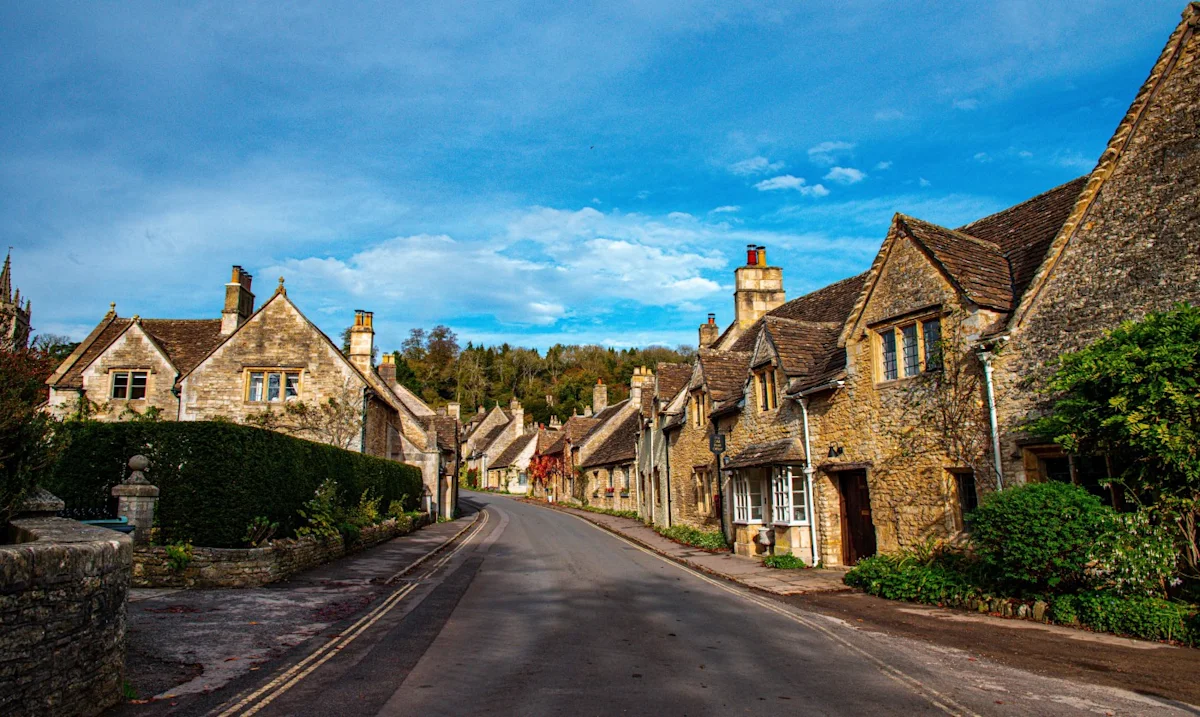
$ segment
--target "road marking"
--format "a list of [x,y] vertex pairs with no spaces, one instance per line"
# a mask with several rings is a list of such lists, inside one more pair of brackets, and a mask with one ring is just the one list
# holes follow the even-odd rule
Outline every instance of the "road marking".
[[818,632],[871,662],[886,676],[908,688],[945,713],[955,715],[981,716],[916,679],[850,642],[826,627],[793,613],[777,604],[740,589],[736,589],[718,580],[709,577],[691,568],[664,557],[622,536],[609,531],[578,515],[566,513],[597,530],[627,544],[652,557],[714,586]]
[[[244,709],[243,717],[248,717],[255,714],[294,686],[334,656],[389,612],[418,587],[420,581],[429,577],[468,545],[488,523],[489,515],[486,508],[482,511],[484,518],[462,543],[436,563],[412,583],[406,584],[393,593],[382,603],[343,632],[293,666],[218,715],[218,717],[229,717]],[[260,701],[250,706],[261,697]]]

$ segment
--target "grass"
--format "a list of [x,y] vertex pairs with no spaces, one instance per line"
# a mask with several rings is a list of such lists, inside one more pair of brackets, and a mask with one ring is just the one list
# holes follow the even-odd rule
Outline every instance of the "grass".
[[677,525],[666,528],[662,528],[655,526],[654,530],[663,536],[674,541],[709,551],[719,552],[728,551],[729,545],[721,531],[703,531],[689,526]]

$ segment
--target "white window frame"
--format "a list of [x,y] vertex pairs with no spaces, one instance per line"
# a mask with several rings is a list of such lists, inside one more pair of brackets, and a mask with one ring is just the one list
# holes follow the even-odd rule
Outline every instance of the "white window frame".
[[[143,369],[123,369],[111,372],[110,379],[109,396],[110,400],[125,401],[138,401],[147,400],[150,386],[149,381],[150,371]],[[136,398],[132,398],[135,376],[142,376],[142,395]],[[117,389],[117,376],[124,376],[125,380],[124,389],[124,396],[119,397],[114,395]]]
[[[296,369],[266,368],[250,368],[245,370],[244,399],[246,403],[259,404],[279,404],[299,399],[303,384],[303,371]],[[272,375],[278,376],[278,398],[269,399],[269,388]],[[262,376],[262,381],[259,396],[255,398],[253,392],[254,379],[255,375]],[[289,388],[294,389],[294,394],[289,395]],[[294,382],[288,380],[294,377]]]
[[[808,495],[803,472],[790,465],[772,466],[772,522],[777,525],[808,526],[811,518],[811,510],[808,504]],[[796,518],[797,507],[802,509],[804,514],[803,518]],[[800,496],[800,501],[795,500]]]
[[754,524],[761,524],[762,520],[755,520],[750,517],[750,503],[749,480],[745,475],[739,472],[733,480],[734,496],[734,523],[747,525]]

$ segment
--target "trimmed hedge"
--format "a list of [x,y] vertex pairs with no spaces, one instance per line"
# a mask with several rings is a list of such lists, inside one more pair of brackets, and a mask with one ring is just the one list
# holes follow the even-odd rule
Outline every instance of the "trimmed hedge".
[[43,485],[66,502],[68,509],[94,509],[108,506],[111,488],[128,476],[128,458],[139,453],[151,459],[147,479],[161,489],[156,521],[160,530],[160,542],[190,541],[204,547],[242,547],[247,527],[257,515],[279,523],[278,537],[291,537],[304,522],[297,512],[325,480],[332,479],[337,483],[337,503],[344,507],[356,506],[365,491],[388,507],[393,500],[402,500],[406,509],[416,508],[422,491],[422,477],[418,468],[252,427],[226,422],[146,422],[112,423],[89,422],[65,424],[61,429],[66,446]]
[[675,525],[668,528],[661,528],[654,525],[654,530],[663,536],[674,541],[709,551],[725,551],[729,550],[729,545],[721,531],[704,531],[685,525]]

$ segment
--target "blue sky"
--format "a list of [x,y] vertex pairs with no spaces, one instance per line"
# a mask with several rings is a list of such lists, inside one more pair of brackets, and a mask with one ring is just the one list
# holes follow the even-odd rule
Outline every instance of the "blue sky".
[[33,301],[35,330],[81,338],[115,300],[120,314],[182,318],[218,317],[230,264],[252,271],[260,301],[269,296],[280,274],[301,309],[331,335],[350,323],[356,307],[376,311],[377,344],[395,349],[411,327],[447,323],[466,341],[544,347],[557,342],[596,342],[615,346],[690,343],[708,310],[724,325],[732,316],[732,278],[747,243],[764,244],[791,298],[868,268],[894,211],[955,227],[1089,172],[1180,17],[1182,0],[1125,2],[733,3],[645,0],[595,3],[431,2],[329,4],[124,2],[113,3],[4,3],[0,12],[0,236],[13,246],[15,282]]

